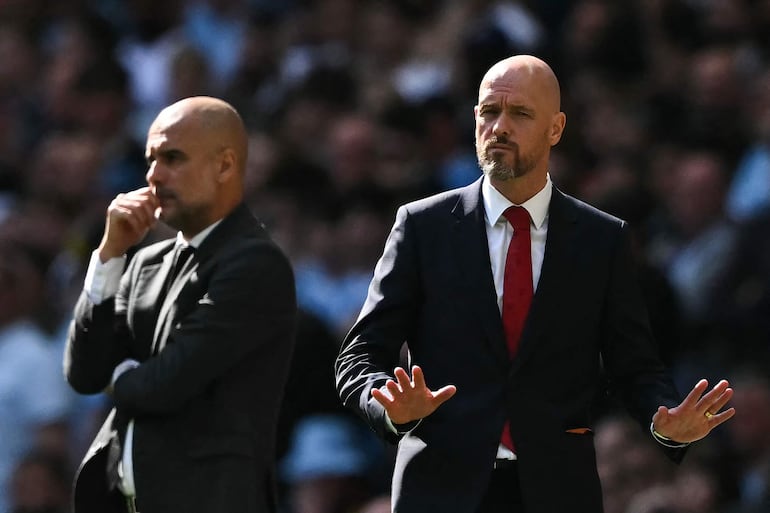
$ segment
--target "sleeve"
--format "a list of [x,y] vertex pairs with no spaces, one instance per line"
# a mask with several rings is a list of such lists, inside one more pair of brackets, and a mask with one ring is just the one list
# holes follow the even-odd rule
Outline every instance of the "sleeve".
[[[653,416],[659,406],[673,407],[681,403],[681,397],[659,356],[648,318],[647,310],[639,286],[632,250],[630,230],[624,222],[617,236],[610,267],[610,274],[606,299],[604,329],[602,340],[602,356],[611,389],[619,394],[629,412],[639,423],[643,430],[647,431]],[[679,447],[665,450],[671,458],[677,460],[683,455]]]
[[411,219],[406,208],[402,207],[398,210],[394,225],[386,242],[384,251],[376,266],[365,303],[357,320],[343,341],[335,363],[336,385],[343,404],[355,411],[383,438],[395,442],[404,431],[389,428],[384,408],[371,395],[372,389],[379,388],[391,377],[394,367],[398,365],[402,345],[409,337],[416,323],[421,294],[417,252]]
[[107,299],[113,297],[117,294],[120,284],[121,277],[126,261],[126,255],[110,259],[106,262],[101,262],[97,251],[93,251],[85,277],[84,290],[92,303],[96,305],[100,304]]
[[[126,272],[121,275],[115,273],[124,265],[124,259],[120,258],[112,259],[103,265],[93,254],[84,289],[75,306],[73,318],[69,327],[63,362],[65,376],[74,390],[83,394],[93,394],[103,392],[110,384],[112,373],[116,365],[128,356],[129,333],[126,324],[124,310],[115,305],[125,305],[131,286],[131,275],[139,268],[138,255],[133,258]],[[116,275],[119,283],[116,292],[112,292]],[[95,294],[92,300],[91,293]]]

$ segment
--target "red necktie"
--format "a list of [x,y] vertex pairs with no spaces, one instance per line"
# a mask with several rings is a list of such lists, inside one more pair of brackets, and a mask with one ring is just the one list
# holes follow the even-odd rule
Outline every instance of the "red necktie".
[[[505,266],[503,294],[502,319],[505,335],[511,359],[515,357],[518,350],[521,333],[529,310],[533,294],[533,287],[530,238],[530,215],[523,207],[511,206],[503,214],[513,227],[513,235],[508,248]],[[509,423],[507,420],[503,430],[501,442],[510,449],[514,448],[510,433]]]

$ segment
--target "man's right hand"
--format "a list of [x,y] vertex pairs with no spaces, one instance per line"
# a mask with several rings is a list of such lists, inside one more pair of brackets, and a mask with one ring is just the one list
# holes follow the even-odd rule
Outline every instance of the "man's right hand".
[[384,407],[389,418],[395,424],[404,424],[427,417],[456,393],[456,388],[453,384],[445,386],[434,392],[429,389],[426,385],[423,373],[419,366],[412,366],[412,380],[403,368],[397,367],[394,372],[395,380],[389,379],[381,389],[372,389],[372,396]]
[[138,243],[156,223],[155,211],[159,205],[157,198],[151,193],[149,187],[144,187],[133,191],[116,196],[108,207],[104,233],[98,249],[100,261],[105,262],[112,258],[125,254],[130,247]]

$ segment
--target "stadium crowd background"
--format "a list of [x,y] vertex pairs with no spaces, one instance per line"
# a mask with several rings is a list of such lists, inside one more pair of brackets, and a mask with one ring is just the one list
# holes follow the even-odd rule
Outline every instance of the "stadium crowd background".
[[[515,53],[531,53],[547,59],[561,80],[567,130],[554,155],[551,177],[559,188],[633,223],[641,280],[662,353],[685,391],[701,376],[730,378],[735,388],[736,417],[693,448],[680,468],[665,462],[649,436],[630,423],[612,396],[597,397],[597,454],[608,513],[754,513],[770,511],[770,103],[770,1],[764,0],[55,0],[1,0],[0,5],[0,513],[66,512],[72,473],[110,404],[107,397],[77,397],[62,378],[61,354],[70,313],[111,197],[144,184],[144,140],[148,123],[162,106],[182,97],[200,94],[220,96],[239,108],[251,133],[247,200],[294,262],[302,316],[293,371],[287,388],[278,458],[281,500],[285,513],[371,513],[388,511],[387,494],[392,453],[337,404],[331,366],[339,341],[360,307],[398,203],[474,181],[479,176],[473,144],[473,107],[481,74],[496,60]],[[150,238],[170,235],[159,227]]]

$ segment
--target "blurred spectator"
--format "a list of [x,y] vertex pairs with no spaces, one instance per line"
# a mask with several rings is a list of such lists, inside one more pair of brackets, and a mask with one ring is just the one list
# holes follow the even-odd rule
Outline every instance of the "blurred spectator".
[[389,495],[382,495],[384,496],[375,497],[363,504],[361,508],[355,511],[355,513],[391,513],[391,503]]
[[381,192],[388,196],[393,204],[400,204],[413,200],[437,190],[436,177],[432,175],[422,147],[425,135],[423,127],[425,113],[417,106],[399,99],[387,104],[377,118],[379,128],[376,135],[378,144],[375,165],[371,176],[375,185]]
[[45,452],[33,452],[24,457],[16,468],[11,480],[10,503],[9,513],[66,513],[70,511],[70,494],[72,479],[72,473],[68,461],[59,455]]
[[[222,94],[241,110],[251,132],[247,201],[293,260],[307,311],[299,335],[296,372],[325,381],[323,363],[355,315],[397,203],[467,183],[479,175],[468,116],[477,97],[477,84],[489,65],[513,53],[534,53],[552,62],[562,81],[567,130],[553,157],[550,175],[557,187],[616,214],[631,224],[639,257],[639,275],[663,358],[677,370],[680,383],[748,363],[770,363],[770,177],[770,1],[612,0],[204,0],[158,2],[150,0],[7,0],[0,3],[0,242],[0,256],[32,248],[41,285],[2,290],[3,303],[17,307],[39,294],[23,331],[38,341],[25,348],[43,346],[59,358],[63,312],[69,312],[93,237],[100,232],[106,198],[144,183],[144,142],[147,126],[161,104],[190,94]],[[715,473],[722,498],[736,495],[715,457],[679,469],[671,482],[643,481],[634,497],[611,493],[628,473],[605,474],[609,513],[630,507],[688,512],[712,499],[663,502],[708,488]],[[332,405],[325,386],[318,385],[318,405],[305,398],[306,380],[299,378],[288,388],[284,424],[292,427],[309,414],[326,413]],[[54,429],[72,428],[72,445],[91,439],[94,420],[103,414],[104,399],[70,409],[70,422]],[[753,412],[735,417],[736,433],[715,438],[716,454],[747,436],[745,424],[762,420]],[[0,469],[5,467],[5,452],[23,453],[0,428]],[[0,356],[0,389],[21,372]],[[760,500],[754,505],[738,504],[729,513],[756,513],[770,508]],[[13,385],[13,397],[23,397],[33,385],[23,380]],[[616,450],[602,457],[623,467],[625,451]],[[0,271],[1,282],[26,271]],[[738,447],[735,469],[748,459]],[[287,426],[282,449],[288,450],[290,430]],[[370,505],[387,509],[387,497]]]
[[709,148],[713,151],[722,154],[726,160],[726,165],[731,166],[746,148],[748,139],[747,123],[744,117],[742,85],[750,78],[749,70],[742,68],[734,47],[713,47],[696,51],[690,60],[686,86],[682,92],[680,136],[685,143]]
[[[48,130],[65,129],[72,129],[78,116],[90,116],[90,110],[84,113],[80,109],[87,108],[88,104],[79,101],[75,89],[80,88],[80,92],[109,89],[104,85],[109,84],[111,89],[115,87],[115,74],[110,63],[118,37],[107,20],[87,9],[72,9],[72,12],[58,19],[53,18],[46,29],[44,43],[46,63],[40,88],[43,99],[42,108]],[[93,106],[97,113],[101,114],[101,103]],[[118,84],[125,90],[128,85]]]
[[197,49],[183,44],[172,54],[170,65],[170,80],[168,96],[174,101],[193,96],[210,95],[213,90],[214,84],[218,82],[211,73],[209,64],[202,53]]
[[279,458],[284,456],[289,448],[292,434],[297,426],[304,418],[314,415],[325,415],[330,414],[349,415],[338,400],[334,384],[333,363],[338,351],[338,340],[321,320],[306,311],[300,310],[298,316],[296,340],[277,429],[278,437],[276,445]]
[[187,38],[197,51],[201,53],[207,66],[212,69],[212,76],[217,77],[214,92],[219,95],[228,87],[240,64],[248,28],[248,0],[196,0],[185,5],[182,24]]
[[224,94],[231,99],[231,103],[242,113],[247,126],[263,129],[269,115],[273,114],[284,92],[276,76],[281,56],[278,36],[281,27],[276,18],[266,13],[258,10],[249,14],[249,21],[247,25],[237,67],[227,89]]
[[324,321],[339,341],[355,319],[365,298],[374,267],[388,230],[388,220],[381,215],[376,205],[368,205],[361,202],[357,207],[345,212],[341,219],[317,224],[313,234],[315,242],[312,252],[296,262],[295,267],[298,304],[312,312]]
[[607,168],[595,172],[591,190],[583,182],[582,189],[595,206],[628,222],[632,236],[632,245],[637,265],[637,274],[643,296],[646,302],[652,330],[662,360],[668,365],[674,365],[682,355],[682,331],[683,323],[680,303],[676,293],[663,271],[651,263],[645,251],[648,245],[646,225],[654,204],[653,199],[646,186],[641,184],[639,178],[630,162],[610,160],[606,162]]
[[730,379],[735,388],[733,403],[736,409],[740,408],[745,413],[734,418],[725,428],[731,447],[734,451],[736,459],[733,471],[738,483],[738,505],[744,508],[757,507],[770,504],[770,380],[760,366],[757,370],[744,371]]
[[328,171],[332,186],[333,193],[341,203],[355,199],[356,195],[372,188],[374,180],[371,160],[377,148],[377,126],[375,122],[367,117],[359,114],[350,114],[340,116],[333,121],[328,131],[326,142],[326,151],[328,155]]
[[145,184],[146,163],[144,157],[144,148],[129,132],[126,124],[131,107],[127,72],[113,58],[98,61],[89,66],[78,76],[69,99],[73,127],[95,138],[101,149],[101,164],[98,174],[100,185],[99,191],[107,197],[114,197],[117,193],[137,188]]
[[723,271],[734,248],[736,236],[735,228],[726,218],[723,210],[726,179],[728,171],[725,161],[714,152],[685,152],[677,162],[672,187],[664,199],[672,227],[672,234],[660,233],[652,239],[648,250],[651,261],[663,270],[677,293],[685,318],[692,323],[704,323],[708,321],[710,302],[715,299],[714,292],[718,278]]
[[472,129],[462,126],[458,119],[456,102],[448,95],[430,97],[420,104],[423,138],[422,151],[439,188],[445,190],[466,185],[477,179],[480,173],[472,141]]
[[634,495],[652,487],[661,485],[669,481],[673,470],[673,464],[666,460],[646,434],[640,431],[638,425],[627,416],[604,416],[596,427],[595,440],[597,467],[602,483],[605,513],[626,513],[626,509]]
[[736,247],[724,272],[720,277],[716,291],[717,301],[712,305],[711,316],[733,338],[741,342],[724,346],[723,352],[733,364],[755,361],[760,362],[770,362],[770,318],[767,314],[770,310],[770,238],[765,235],[770,232],[770,205],[750,219],[739,225]]
[[608,75],[611,80],[622,83],[640,77],[646,69],[646,59],[640,21],[635,6],[606,0],[587,0],[575,3],[567,19],[559,58],[562,64],[560,74],[569,83],[571,75],[587,70],[599,70]]
[[671,486],[662,484],[645,489],[638,493],[631,498],[629,502],[628,507],[624,509],[624,513],[684,513],[684,511],[676,506],[676,490]]
[[370,498],[381,493],[384,484],[382,469],[384,462],[382,448],[372,432],[358,422],[343,415],[313,415],[305,418],[297,425],[293,435],[290,450],[281,463],[281,473],[288,486],[288,512],[293,513],[344,513],[355,510]]
[[100,183],[99,178],[103,163],[103,149],[97,137],[92,134],[81,132],[63,131],[47,135],[39,144],[32,158],[25,176],[25,191],[30,197],[51,207],[68,223],[103,212],[107,204],[105,192]]
[[0,512],[9,511],[10,478],[13,471],[28,451],[37,447],[43,447],[65,457],[69,452],[67,425],[63,423],[68,412],[69,398],[63,378],[60,361],[51,349],[51,340],[35,322],[35,314],[40,308],[43,295],[43,271],[30,255],[17,246],[11,247],[4,245],[0,247]]
[[756,82],[747,93],[751,99],[747,106],[752,135],[751,144],[743,154],[729,187],[726,206],[728,214],[736,221],[745,221],[758,214],[764,209],[770,208],[770,72],[765,72]]
[[158,2],[151,0],[128,0],[124,5],[125,11],[121,14],[128,15],[129,31],[119,41],[116,52],[117,58],[128,72],[132,100],[135,106],[131,121],[131,130],[136,140],[144,140],[147,128],[158,111],[165,105],[171,101],[172,63],[177,54],[187,43],[179,24],[180,14],[180,0],[173,0]]

